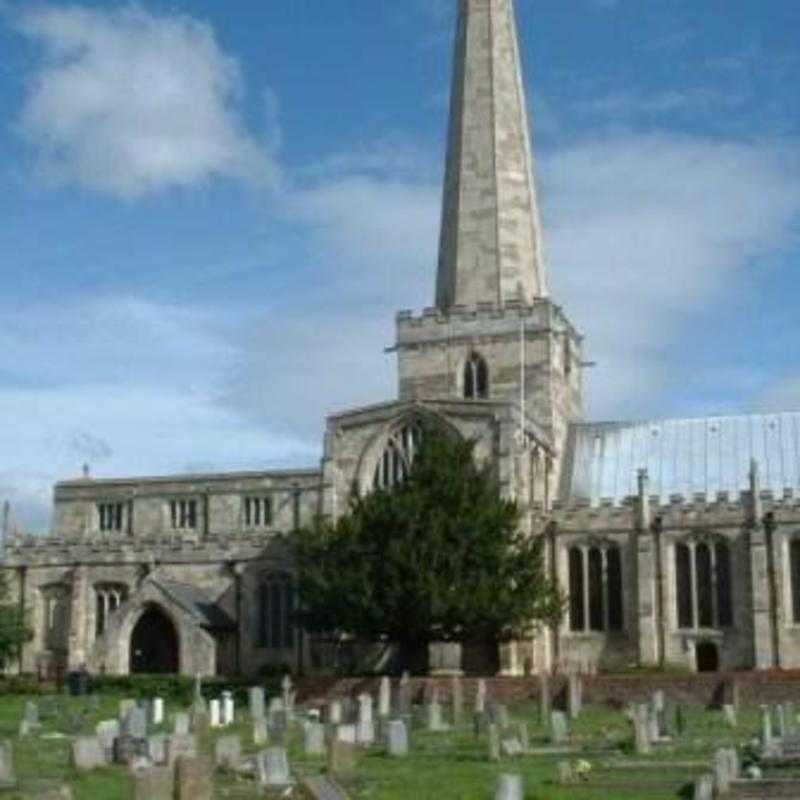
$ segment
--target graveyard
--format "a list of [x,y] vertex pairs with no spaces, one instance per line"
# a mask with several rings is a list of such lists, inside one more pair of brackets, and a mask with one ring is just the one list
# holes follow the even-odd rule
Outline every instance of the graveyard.
[[360,689],[305,700],[287,675],[280,689],[267,692],[261,686],[221,693],[197,680],[191,702],[184,703],[157,697],[86,694],[5,695],[0,703],[0,797],[4,800],[128,800],[211,800],[215,798],[292,798],[397,800],[401,798],[455,800],[543,800],[639,798],[800,797],[800,726],[794,704],[747,705],[734,695],[712,708],[658,688],[630,703],[589,703],[584,696],[582,676],[571,676],[553,685],[545,678],[525,700],[507,705],[492,697],[493,681],[384,679],[361,682]]

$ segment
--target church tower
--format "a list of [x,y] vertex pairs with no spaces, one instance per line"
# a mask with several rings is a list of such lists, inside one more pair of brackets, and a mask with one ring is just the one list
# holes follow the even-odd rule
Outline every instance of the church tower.
[[396,320],[400,400],[456,400],[477,403],[506,402],[517,410],[520,431],[546,444],[550,466],[550,498],[556,490],[569,422],[582,416],[581,365],[581,337],[558,306],[549,300],[527,109],[513,0],[459,0],[435,306],[418,316],[402,311]]

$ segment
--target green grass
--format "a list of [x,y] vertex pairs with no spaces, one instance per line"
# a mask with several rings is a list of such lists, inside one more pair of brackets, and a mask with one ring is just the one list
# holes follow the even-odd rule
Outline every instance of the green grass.
[[[527,800],[631,800],[644,797],[659,800],[679,798],[677,787],[692,780],[684,762],[694,761],[710,765],[714,748],[727,743],[742,742],[752,738],[759,729],[758,711],[741,712],[737,731],[726,729],[721,713],[692,708],[685,714],[686,730],[680,741],[641,760],[630,755],[630,727],[621,713],[588,707],[574,726],[574,740],[589,750],[600,751],[585,757],[593,766],[587,786],[578,788],[554,786],[558,756],[527,756],[497,764],[488,763],[486,738],[475,738],[470,724],[446,733],[434,734],[415,729],[412,734],[412,755],[406,759],[390,759],[377,750],[360,755],[356,778],[347,783],[354,800],[483,800],[491,796],[499,772],[514,772],[524,775]],[[24,790],[49,782],[66,781],[72,785],[76,800],[127,800],[131,795],[130,779],[120,767],[78,776],[69,766],[68,739],[49,739],[46,734],[63,733],[68,715],[84,712],[85,732],[92,732],[97,721],[117,716],[119,696],[103,696],[98,710],[89,712],[86,701],[60,698],[68,713],[59,719],[42,715],[43,729],[39,736],[18,740],[16,736],[26,697],[19,696],[0,697],[0,737],[14,740],[16,771]],[[253,781],[220,774],[217,778],[217,797],[233,800],[258,797]],[[324,760],[304,758],[300,734],[294,734],[288,741],[290,761],[298,774],[320,773],[324,768]],[[533,747],[547,742],[533,706],[512,709],[512,719],[528,723]],[[591,788],[596,781],[672,781],[674,785],[626,789]],[[661,765],[659,769],[613,769],[615,747],[629,752],[622,757],[628,767],[644,761]],[[230,732],[240,733],[246,753],[253,753],[249,723],[243,718]],[[201,742],[201,751],[211,754],[216,733],[212,733]],[[178,709],[167,706],[167,717]],[[3,797],[15,798],[14,792]]]

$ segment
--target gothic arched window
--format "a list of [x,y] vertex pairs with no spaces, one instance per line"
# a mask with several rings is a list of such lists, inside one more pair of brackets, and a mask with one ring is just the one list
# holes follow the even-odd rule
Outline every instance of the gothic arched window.
[[379,459],[375,469],[373,484],[375,489],[386,489],[403,481],[408,474],[416,451],[419,446],[422,436],[422,424],[416,421],[407,423],[390,436]]
[[730,627],[733,623],[731,555],[728,543],[720,538],[697,541],[682,542],[675,545],[676,599],[677,603],[678,627],[684,629]]
[[98,637],[104,633],[107,627],[108,617],[122,605],[127,598],[127,587],[123,585],[96,585],[95,590],[95,635]]
[[463,380],[464,396],[467,399],[487,399],[489,395],[489,381],[488,366],[484,358],[476,353],[472,353],[465,363],[464,368]]
[[573,546],[568,552],[569,572],[569,593],[570,629],[577,632],[623,630],[622,566],[620,549],[618,545],[601,543],[596,545]]
[[295,643],[295,625],[294,621],[295,603],[295,592],[293,580],[290,575],[283,573],[265,575],[259,587],[257,623],[258,627],[256,639],[260,647],[274,649],[292,649]]

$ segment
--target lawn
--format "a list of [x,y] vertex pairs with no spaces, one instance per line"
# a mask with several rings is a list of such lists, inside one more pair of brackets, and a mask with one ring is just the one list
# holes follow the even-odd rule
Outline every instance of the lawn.
[[[488,763],[486,738],[475,738],[470,722],[457,730],[434,734],[415,728],[411,735],[412,755],[406,759],[389,759],[377,749],[361,755],[355,775],[345,781],[355,800],[479,800],[492,797],[497,774],[512,771],[524,775],[527,800],[627,800],[644,797],[660,800],[679,797],[679,789],[692,781],[691,764],[710,765],[714,747],[752,738],[758,730],[758,711],[740,712],[739,728],[735,732],[726,726],[721,713],[692,707],[685,713],[685,731],[677,742],[641,760],[630,754],[630,729],[621,712],[588,707],[574,726],[573,738],[588,751],[583,757],[593,766],[585,785],[561,787],[554,784],[559,755],[526,756],[496,764]],[[25,791],[57,781],[70,781],[76,800],[128,800],[131,791],[129,779],[120,767],[79,776],[69,767],[68,738],[51,738],[82,725],[84,733],[91,733],[97,720],[117,717],[120,696],[103,696],[96,708],[86,700],[58,697],[59,712],[48,711],[49,700],[40,700],[43,728],[40,735],[18,741],[16,736],[26,697],[6,696],[0,699],[0,737],[14,740],[17,775]],[[229,775],[217,776],[218,798],[253,798],[258,796],[252,780]],[[290,760],[297,774],[318,773],[324,769],[324,759],[309,759],[302,755],[302,733],[296,732],[288,740]],[[534,707],[512,708],[512,719],[529,723],[532,748],[547,743]],[[238,723],[224,733],[240,733],[246,753],[255,752],[245,714]],[[211,754],[216,731],[201,741],[201,751]],[[180,709],[167,707],[167,723],[152,732],[170,731],[170,713]],[[637,782],[637,786],[625,789],[618,784]],[[3,796],[15,798],[15,792]]]

